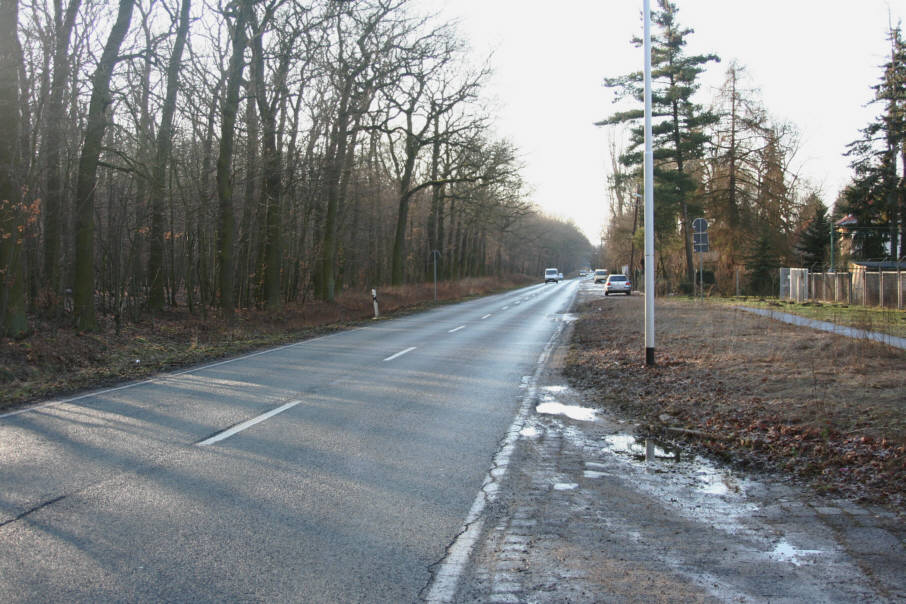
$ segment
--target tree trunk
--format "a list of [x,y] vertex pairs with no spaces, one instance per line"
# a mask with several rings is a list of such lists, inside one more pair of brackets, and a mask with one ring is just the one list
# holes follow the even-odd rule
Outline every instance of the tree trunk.
[[0,334],[16,337],[25,334],[27,330],[27,321],[25,313],[25,276],[23,259],[24,247],[24,223],[17,184],[18,152],[20,125],[19,100],[22,53],[17,34],[18,13],[16,0],[0,0],[0,131],[3,135],[0,145],[0,286]]
[[148,272],[150,278],[149,307],[151,311],[160,311],[164,304],[163,279],[163,258],[164,236],[163,229],[164,195],[166,172],[171,146],[173,116],[175,111],[178,89],[179,69],[190,23],[190,8],[191,0],[182,0],[179,22],[176,38],[167,69],[167,88],[158,135],[157,146],[152,178],[149,204],[151,208],[151,221]]
[[321,254],[322,258],[319,277],[318,290],[319,297],[324,300],[332,301],[335,295],[336,275],[336,264],[339,198],[340,192],[340,182],[343,168],[342,163],[346,156],[346,149],[348,134],[348,124],[349,120],[348,109],[349,100],[348,91],[344,93],[334,133],[334,140],[328,158],[328,165],[326,177],[327,209]]
[[[403,285],[405,274],[405,233],[407,224],[409,204],[411,197],[410,189],[418,147],[411,135],[407,135],[405,165],[400,179],[398,212],[392,257],[391,281],[394,286]],[[411,113],[407,117],[409,124],[408,132],[412,132],[411,121]]]
[[[258,31],[252,42],[252,49],[256,68],[252,70],[255,80],[255,91],[262,124],[263,186],[265,234],[263,243],[262,290],[266,309],[277,309],[282,305],[281,284],[282,252],[282,217],[281,188],[282,158],[277,142],[276,102],[270,104],[266,98],[267,88],[264,76],[264,54],[262,40],[262,32]],[[288,55],[283,55],[274,80],[281,83],[289,66]],[[282,94],[279,84],[274,92],[275,100]]]
[[55,44],[53,60],[53,72],[49,98],[45,109],[46,121],[42,152],[46,177],[43,214],[44,230],[44,277],[46,286],[49,291],[53,305],[57,305],[62,288],[60,266],[62,245],[63,205],[64,190],[62,177],[61,152],[64,141],[64,129],[66,108],[63,101],[69,71],[68,67],[68,48],[81,0],[70,0],[64,15],[60,0],[55,0]]
[[217,185],[219,205],[219,220],[217,253],[220,270],[220,304],[226,315],[231,318],[234,310],[233,284],[234,280],[234,258],[233,249],[235,232],[231,166],[233,157],[234,135],[239,102],[239,95],[244,65],[244,54],[248,41],[246,29],[250,9],[249,0],[238,2],[238,8],[233,26],[233,46],[222,110],[222,122],[220,148],[217,164]]
[[[258,200],[259,178],[259,163],[258,154],[259,136],[258,117],[255,98],[255,78],[251,77],[246,87],[248,98],[246,102],[246,154],[245,158],[246,170],[246,178],[242,216],[240,221],[237,264],[238,264],[237,274],[240,280],[236,287],[238,297],[236,301],[240,307],[249,307],[252,303],[252,291],[258,292],[260,276],[255,269],[257,261],[253,261],[252,247],[253,239],[253,221]],[[256,69],[253,62],[249,71]],[[251,283],[254,275],[255,282]]]
[[129,28],[133,7],[133,0],[120,0],[117,18],[110,32],[99,63],[92,79],[92,91],[83,146],[78,167],[76,194],[76,233],[74,303],[75,326],[82,330],[93,330],[97,327],[94,302],[95,281],[94,258],[94,206],[97,171],[102,141],[107,125],[106,110],[111,102],[109,90],[110,81],[120,46]]

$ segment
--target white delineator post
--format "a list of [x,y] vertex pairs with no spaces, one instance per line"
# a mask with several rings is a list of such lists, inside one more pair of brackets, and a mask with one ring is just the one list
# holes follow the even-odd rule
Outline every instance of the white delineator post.
[[374,316],[375,319],[379,317],[379,313],[377,297],[376,289],[372,289],[371,291],[373,300]]
[[645,231],[644,235],[645,323],[645,343],[646,365],[653,366],[655,361],[654,301],[655,293],[654,277],[655,273],[654,244],[653,171],[652,133],[651,66],[650,0],[643,0],[644,24],[644,137],[645,141],[644,156],[644,215]]

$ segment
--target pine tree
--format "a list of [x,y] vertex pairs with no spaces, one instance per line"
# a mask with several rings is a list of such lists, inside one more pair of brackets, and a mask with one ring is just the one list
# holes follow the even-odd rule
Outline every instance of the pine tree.
[[[720,59],[714,54],[688,56],[683,52],[687,39],[695,30],[681,27],[677,21],[678,8],[668,0],[658,0],[659,10],[653,11],[652,20],[659,32],[652,35],[652,144],[654,160],[656,230],[674,229],[679,222],[683,242],[687,279],[691,282],[694,278],[691,238],[691,215],[698,210],[692,207],[693,197],[698,184],[692,174],[692,163],[703,158],[709,138],[704,129],[717,121],[718,117],[691,99],[699,87],[698,78],[708,63]],[[643,162],[643,154],[639,149],[644,145],[643,108],[616,113],[597,125],[632,123],[630,148],[620,159],[624,165],[640,168]],[[605,79],[605,85],[616,89],[618,98],[633,97],[640,102],[644,101],[643,72],[634,72],[623,76]],[[639,47],[643,40],[635,38],[632,43]],[[670,233],[661,232],[660,237],[669,237]]]
[[828,258],[831,226],[827,216],[827,209],[819,200],[815,200],[813,217],[801,234],[797,244],[796,249],[800,256],[803,266],[813,271],[822,269]]
[[[898,174],[898,164],[906,162],[906,48],[899,27],[890,29],[891,54],[889,62],[883,66],[884,72],[880,82],[874,88],[874,103],[883,105],[884,111],[863,130],[861,138],[850,144],[847,155],[853,158],[851,165],[854,171],[853,181],[845,190],[845,210],[859,220],[854,235],[854,252],[863,258],[874,258],[887,255],[887,244],[894,256],[906,255],[906,228],[903,224],[906,213],[906,174]],[[898,154],[903,159],[898,162]]]
[[780,265],[771,236],[771,232],[767,229],[763,229],[751,248],[746,260],[746,266],[748,271],[749,287],[752,293],[756,295],[770,295],[774,292],[775,276]]

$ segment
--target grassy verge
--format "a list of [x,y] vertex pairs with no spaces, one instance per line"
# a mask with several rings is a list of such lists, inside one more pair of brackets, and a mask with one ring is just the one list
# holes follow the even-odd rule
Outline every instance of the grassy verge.
[[[372,319],[373,310],[370,292],[346,292],[333,303],[310,301],[303,304],[289,304],[277,311],[241,310],[229,321],[217,311],[209,310],[206,317],[191,314],[184,308],[171,309],[155,317],[124,325],[117,331],[112,320],[103,320],[99,330],[84,334],[54,322],[33,318],[31,336],[18,340],[0,337],[0,409],[7,409],[32,401],[143,378],[163,371],[235,356],[255,350],[302,340],[350,327]],[[380,315],[385,318],[430,307],[435,304],[433,283],[379,288]],[[525,279],[500,280],[488,278],[438,283],[437,305],[520,287],[532,281]]]
[[655,368],[644,366],[642,297],[608,299],[587,294],[578,306],[579,316],[565,370],[571,381],[602,407],[632,418],[644,433],[685,442],[740,466],[782,472],[812,484],[819,491],[901,506],[906,500],[906,352],[880,344],[786,324],[720,304],[703,304],[675,298],[658,300],[656,314],[657,342]]
[[[724,298],[704,298],[705,304],[728,305],[738,305],[775,310],[835,324],[888,334],[898,337],[906,337],[906,311],[886,308],[858,306],[839,303],[813,302],[800,303],[755,297],[740,296]],[[691,301],[693,298],[677,298]]]

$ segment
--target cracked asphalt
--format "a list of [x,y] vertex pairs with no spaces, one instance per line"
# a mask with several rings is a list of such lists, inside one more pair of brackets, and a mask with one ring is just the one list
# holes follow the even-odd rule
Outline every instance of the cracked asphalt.
[[906,602],[906,531],[901,520],[891,510],[816,495],[774,476],[742,474],[712,461],[654,443],[634,440],[632,421],[600,409],[588,410],[581,393],[569,388],[561,374],[568,338],[567,332],[538,378],[532,406],[513,448],[507,472],[494,499],[485,510],[482,528],[460,579],[454,602],[531,603],[578,602]]

